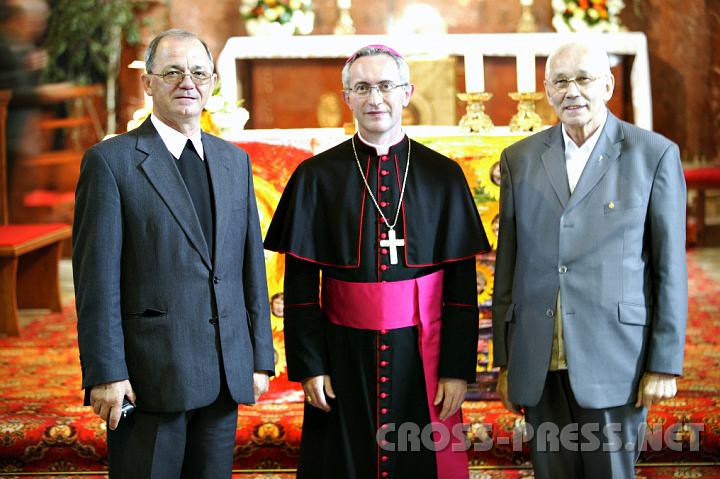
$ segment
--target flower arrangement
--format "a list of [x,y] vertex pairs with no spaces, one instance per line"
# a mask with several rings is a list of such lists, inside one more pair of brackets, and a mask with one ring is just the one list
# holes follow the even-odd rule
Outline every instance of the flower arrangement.
[[590,31],[597,32],[617,32],[623,30],[619,20],[619,14],[625,5],[623,0],[552,0],[554,15],[552,21],[554,28],[559,32],[586,32]]
[[240,12],[245,21],[246,31],[251,35],[296,34],[308,34],[312,32],[314,21],[314,14],[312,10],[312,0],[242,0]]

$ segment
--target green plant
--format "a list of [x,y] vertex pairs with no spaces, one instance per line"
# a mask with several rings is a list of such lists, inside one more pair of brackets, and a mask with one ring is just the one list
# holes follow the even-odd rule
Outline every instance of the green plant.
[[146,2],[122,0],[51,0],[52,11],[49,21],[48,32],[45,44],[48,52],[49,62],[44,74],[45,82],[70,81],[83,84],[105,82],[109,71],[113,70],[113,61],[117,62],[122,37],[131,45],[139,41],[139,25],[134,13],[136,9],[147,8]]

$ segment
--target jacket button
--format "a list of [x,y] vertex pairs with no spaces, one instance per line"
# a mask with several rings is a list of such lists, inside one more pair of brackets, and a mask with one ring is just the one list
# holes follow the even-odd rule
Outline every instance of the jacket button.
[[389,249],[383,248],[381,250],[381,254],[383,255],[387,255],[389,251],[387,250]]
[[390,363],[387,361],[381,361],[380,364],[381,367],[385,367]]
[[381,408],[380,413],[383,414],[387,414],[389,410],[388,408]]
[[554,315],[554,311],[550,309],[549,308],[546,312],[546,316],[550,318],[552,318]]
[[380,398],[382,399],[386,399],[389,395],[388,393],[383,392],[380,394]]
[[389,349],[390,347],[389,345],[383,344],[378,348],[382,351],[385,351]]
[[210,319],[209,318],[209,323],[213,325],[219,324],[218,323],[218,319],[214,317]]
[[216,276],[213,277],[213,282],[214,284],[218,284],[220,281],[220,277]]
[[389,269],[389,266],[384,264],[380,266],[380,269],[383,271],[385,271]]
[[380,382],[383,383],[387,383],[389,380],[389,378],[384,376],[380,378]]
[[559,273],[562,274],[566,273],[567,271],[567,267],[565,266],[560,266],[558,269]]

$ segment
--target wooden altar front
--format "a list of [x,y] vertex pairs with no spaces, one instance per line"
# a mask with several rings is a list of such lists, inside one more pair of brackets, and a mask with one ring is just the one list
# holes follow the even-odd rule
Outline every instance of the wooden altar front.
[[[217,61],[217,70],[222,80],[222,95],[232,103],[241,97],[250,113],[248,128],[286,128],[339,127],[353,119],[342,99],[340,73],[345,60],[352,52],[365,45],[379,43],[390,45],[407,57],[411,70],[411,79],[417,88],[404,119],[404,124],[437,125],[456,125],[465,111],[464,104],[456,99],[456,93],[464,91],[464,55],[471,53],[482,53],[485,58],[485,89],[495,95],[486,105],[486,110],[496,125],[507,125],[516,108],[516,103],[508,97],[508,92],[517,91],[515,57],[520,52],[532,52],[536,57],[536,89],[541,92],[546,57],[557,46],[583,36],[578,34],[528,33],[529,34],[409,35],[291,36],[281,40],[273,37],[233,37],[228,40]],[[609,106],[616,115],[647,129],[652,129],[652,112],[646,35],[634,33],[595,34],[592,39],[603,44],[613,56],[613,71],[616,81],[615,92]],[[544,99],[537,102],[537,110],[547,124],[555,123],[556,118]]]

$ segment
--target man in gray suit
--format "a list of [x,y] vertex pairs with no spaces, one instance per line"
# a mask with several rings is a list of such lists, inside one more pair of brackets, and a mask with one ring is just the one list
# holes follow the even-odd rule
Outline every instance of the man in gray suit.
[[497,388],[506,407],[517,412],[524,409],[528,430],[532,432],[531,449],[536,478],[632,478],[639,449],[638,429],[644,424],[648,406],[676,395],[675,377],[681,374],[687,309],[687,277],[685,257],[685,185],[677,146],[665,138],[617,119],[606,107],[615,86],[607,55],[599,46],[570,43],[559,48],[548,59],[545,82],[546,96],[562,123],[523,140],[504,150],[501,160],[500,230],[493,302],[494,363],[501,369]]
[[[200,130],[200,116],[217,80],[208,46],[189,31],[171,30],[157,36],[148,47],[143,85],[154,101],[153,114],[139,128],[91,147],[84,157],[76,195],[73,264],[78,316],[78,336],[86,401],[108,424],[110,478],[231,478],[238,403],[251,404],[267,389],[274,363],[262,242],[249,159],[245,151]],[[120,421],[123,397],[135,403],[138,411]]]

